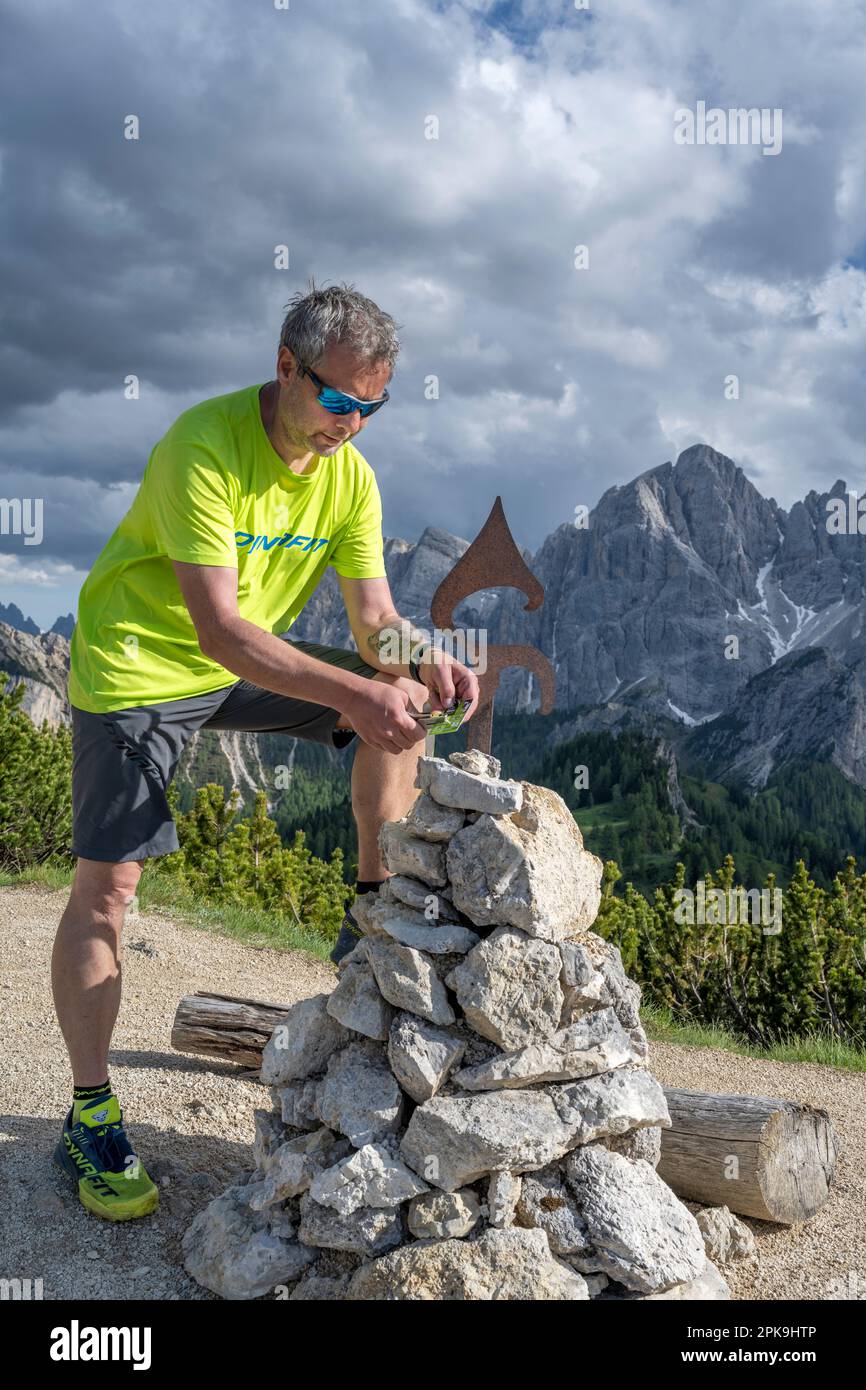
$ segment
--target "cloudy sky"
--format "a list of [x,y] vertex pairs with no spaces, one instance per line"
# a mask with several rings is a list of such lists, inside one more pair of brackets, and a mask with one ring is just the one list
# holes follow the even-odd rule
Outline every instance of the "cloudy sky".
[[[358,441],[381,481],[386,533],[414,540],[428,524],[472,538],[499,492],[518,542],[533,549],[580,505],[703,439],[738,461],[761,491],[784,505],[841,477],[863,492],[866,235],[866,14],[860,0],[593,0],[582,10],[570,0],[292,0],[150,0],[145,4],[0,0],[2,311],[0,318],[0,496],[45,499],[42,544],[0,534],[0,602],[15,602],[43,627],[72,608],[88,568],[130,503],[152,445],[180,411],[197,400],[270,378],[284,301],[309,279],[353,282],[397,317],[404,348],[389,404]],[[759,144],[677,144],[675,112],[706,106],[782,109],[782,152],[767,156]],[[140,377],[140,400],[124,399],[124,378]],[[275,269],[274,246],[289,246],[289,269]],[[126,116],[139,118],[139,140],[123,139]],[[425,399],[425,378],[439,377],[439,399]],[[725,378],[739,377],[739,400],[726,399]],[[588,247],[588,267],[575,268],[575,246]]]

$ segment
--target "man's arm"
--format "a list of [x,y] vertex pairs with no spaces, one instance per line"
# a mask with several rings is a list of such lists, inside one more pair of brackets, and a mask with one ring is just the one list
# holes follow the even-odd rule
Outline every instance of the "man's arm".
[[433,698],[433,704],[446,708],[458,697],[470,704],[467,719],[474,713],[480,693],[477,678],[471,670],[431,643],[430,634],[416,628],[397,613],[387,578],[351,579],[337,574],[352,633],[360,653],[368,663],[390,674],[417,678],[409,665],[411,658],[416,660],[418,674]]
[[388,683],[379,683],[320,661],[294,648],[275,635],[242,618],[237,607],[237,568],[173,561],[174,569],[203,654],[240,677],[262,688],[338,710],[349,719],[363,741],[393,754],[405,750],[423,737],[423,731],[407,712],[408,696]]
[[423,635],[420,630],[412,627],[396,611],[387,578],[353,579],[337,574],[350,628],[361,656],[371,665],[392,675],[410,677],[409,663],[409,637],[419,641]]

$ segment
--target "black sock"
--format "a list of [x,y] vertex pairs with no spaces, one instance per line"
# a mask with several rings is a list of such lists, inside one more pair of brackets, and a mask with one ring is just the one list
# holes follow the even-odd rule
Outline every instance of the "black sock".
[[73,1116],[76,1121],[82,1108],[95,1100],[106,1098],[113,1094],[112,1087],[108,1079],[100,1085],[91,1087],[73,1087]]
[[110,1083],[107,1078],[106,1081],[98,1085],[90,1087],[79,1087],[77,1086],[73,1088],[73,1100],[87,1100],[96,1099],[112,1093]]
[[344,901],[344,907],[350,911],[355,899],[359,895],[376,890],[387,880],[364,880],[358,879],[353,890],[350,891],[349,895]]
[[356,895],[359,895],[376,890],[387,880],[383,878],[379,880],[357,880],[355,888]]

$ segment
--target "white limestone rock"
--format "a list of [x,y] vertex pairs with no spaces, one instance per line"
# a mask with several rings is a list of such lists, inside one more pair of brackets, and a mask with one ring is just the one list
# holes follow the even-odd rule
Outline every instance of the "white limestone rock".
[[293,1240],[296,1236],[296,1222],[292,1208],[292,1202],[269,1204],[262,1212],[254,1213],[254,1217],[263,1220],[268,1233],[285,1240]]
[[558,943],[563,966],[561,978],[564,999],[561,1023],[563,1027],[590,1012],[611,1003],[611,998],[603,976],[594,966],[586,947],[575,941],[565,940]]
[[393,1073],[402,1088],[415,1102],[422,1103],[435,1095],[464,1054],[465,1046],[460,1039],[411,1014],[399,1013],[395,1017],[390,1030],[388,1045],[388,1057]]
[[453,903],[477,925],[507,925],[519,927],[531,936],[556,941],[569,937],[594,922],[600,902],[602,861],[585,849],[579,829],[565,802],[555,792],[524,783],[524,808],[513,816],[498,817],[482,814],[474,824],[467,825],[450,840],[445,856]]
[[280,1285],[294,1281],[315,1260],[317,1252],[296,1239],[285,1239],[270,1232],[248,1207],[246,1186],[234,1186],[229,1188],[199,1212],[183,1235],[184,1268],[197,1283],[227,1300],[247,1300],[261,1297]]
[[710,1261],[717,1265],[726,1265],[735,1260],[756,1258],[757,1247],[754,1235],[747,1225],[724,1205],[716,1208],[703,1208],[694,1214],[702,1236],[706,1254]]
[[503,1087],[521,1087],[542,1082],[582,1078],[606,1072],[637,1060],[629,1039],[611,1008],[597,1011],[551,1035],[548,1039],[496,1057],[485,1063],[459,1071],[454,1078],[456,1084],[471,1091],[493,1090]]
[[587,1144],[603,1136],[618,1135],[639,1127],[652,1126],[671,1127],[670,1115],[663,1089],[655,1078],[641,1067],[627,1066],[582,1080],[549,1085],[547,1092],[561,1121],[570,1131],[574,1144]]
[[[384,922],[393,917],[399,917],[401,909],[389,900],[378,895],[366,894],[356,899],[355,917],[365,936],[345,959],[354,964],[368,959],[367,950],[368,940],[388,935],[384,928]],[[363,899],[367,899],[362,909],[357,910],[357,905]]]
[[367,936],[363,935],[357,940],[355,945],[336,964],[338,980],[345,972],[353,967],[362,965],[367,963]]
[[336,1162],[349,1150],[349,1144],[325,1127],[283,1143],[272,1155],[263,1179],[250,1189],[249,1204],[253,1211],[260,1211],[276,1203],[298,1195],[308,1189],[316,1175]]
[[639,1009],[641,997],[640,985],[627,975],[624,968],[619,948],[595,933],[588,932],[583,939],[583,943],[595,967],[604,978],[609,997],[603,1001],[612,1004],[625,1029],[640,1027]]
[[594,1253],[585,1222],[581,1216],[575,1199],[567,1187],[560,1167],[555,1164],[524,1176],[519,1200],[517,1204],[515,1219],[519,1227],[540,1228],[546,1232],[552,1253],[561,1256],[591,1258]]
[[380,887],[379,896],[382,901],[400,902],[424,915],[428,922],[459,922],[459,917],[447,891],[441,887],[434,889],[416,879],[403,874],[394,874]]
[[487,1218],[490,1226],[499,1229],[503,1229],[514,1224],[515,1215],[522,1189],[522,1178],[504,1169],[491,1174],[487,1186]]
[[[601,1006],[611,1005],[629,1036],[637,1056],[644,1062],[648,1056],[649,1046],[640,1018],[641,986],[626,974],[619,949],[593,932],[583,933],[581,942],[570,941],[560,943],[560,949],[563,954],[563,976],[566,998],[563,1011],[563,1022],[571,1013],[584,1011],[587,1003],[596,1008],[592,1002],[597,992]],[[577,961],[578,952],[592,962],[593,974],[591,983],[576,986],[574,992],[566,980],[570,973],[580,971]]]
[[675,1285],[661,1292],[648,1294],[625,1290],[620,1283],[609,1284],[600,1294],[600,1301],[728,1301],[732,1297],[730,1288],[720,1271],[708,1258],[703,1269],[695,1278]]
[[588,1299],[587,1285],[581,1276],[551,1254],[544,1231],[510,1228],[506,1230],[488,1229],[476,1240],[418,1241],[359,1268],[351,1279],[347,1296],[351,1300],[380,1301],[580,1301]]
[[[352,914],[360,929],[365,933],[373,934],[373,922],[380,906],[384,904],[385,900],[382,890],[386,885],[382,885],[379,890],[356,895],[351,906]],[[344,961],[353,957],[358,948],[356,946],[348,957],[343,957]],[[354,963],[366,958],[364,950],[360,956],[356,957]]]
[[421,952],[393,941],[373,938],[368,941],[368,959],[381,993],[394,1007],[417,1015],[435,1024],[449,1024],[455,1022],[455,1015],[448,1001],[446,992],[431,963]]
[[263,1109],[255,1109],[254,1114],[255,1131],[253,1147],[253,1154],[256,1169],[264,1173],[270,1165],[274,1151],[286,1140],[286,1129],[280,1115]]
[[642,1026],[635,1027],[626,1030],[631,1041],[631,1044],[639,1060],[646,1064],[649,1053],[649,1043],[645,1032]]
[[384,925],[386,933],[400,944],[434,955],[452,954],[463,955],[480,942],[478,934],[459,924],[449,923],[438,924],[410,922],[405,915],[401,918],[391,919]]
[[503,1168],[518,1173],[541,1167],[566,1153],[572,1141],[572,1129],[561,1121],[552,1100],[544,1090],[491,1092],[467,1097],[436,1096],[414,1110],[400,1145],[401,1157],[425,1180],[446,1191],[453,1191]]
[[382,901],[369,917],[371,939],[389,938],[414,949],[438,955],[447,954],[464,954],[479,942],[479,936],[467,928],[457,923],[441,922],[429,919],[419,912],[400,904]]
[[644,1296],[647,1300],[682,1301],[729,1301],[732,1297],[730,1288],[721,1272],[711,1261],[707,1260],[703,1270],[692,1280],[675,1285],[664,1291]]
[[466,771],[440,758],[421,757],[414,784],[442,806],[494,815],[508,815],[521,809],[524,794],[523,784]]
[[517,929],[504,927],[495,930],[470,951],[464,960],[446,978],[446,983],[455,993],[470,1026],[509,1052],[550,1036],[557,1029],[562,1010],[563,994],[560,982],[561,962],[558,950],[551,943],[531,939]]
[[468,1188],[452,1193],[429,1191],[411,1201],[408,1211],[407,1222],[410,1232],[419,1239],[463,1238],[471,1232],[480,1219],[481,1209],[477,1196],[472,1189]]
[[432,842],[446,842],[464,825],[464,815],[462,810],[443,805],[436,801],[427,793],[422,793],[414,803],[405,820],[406,829],[412,834]]
[[499,778],[501,773],[501,764],[500,760],[478,749],[469,749],[462,751],[456,751],[448,754],[448,762],[464,771],[493,778]]
[[585,1145],[570,1154],[563,1167],[601,1271],[628,1288],[646,1294],[660,1293],[677,1284],[693,1280],[704,1270],[706,1258],[702,1235],[695,1219],[649,1164],[643,1160],[630,1160],[599,1145]]
[[329,994],[323,993],[298,1001],[288,1010],[284,1021],[277,1025],[263,1051],[261,1078],[263,1084],[281,1086],[290,1081],[308,1077],[323,1070],[333,1052],[350,1040],[351,1033],[327,1012]]
[[379,832],[378,843],[385,865],[391,873],[411,876],[433,887],[444,886],[447,881],[445,866],[445,850],[443,845],[425,840],[410,832],[404,820],[399,822],[384,822]]
[[315,1201],[308,1191],[300,1197],[300,1221],[298,1235],[306,1246],[358,1253],[368,1258],[381,1254],[400,1244],[404,1238],[404,1231],[399,1209],[360,1207],[347,1216],[342,1216],[331,1208]]
[[400,1129],[403,1104],[400,1089],[389,1068],[382,1049],[369,1042],[355,1042],[333,1055],[322,1083],[318,1107],[321,1121],[330,1128],[346,1136],[356,1149],[381,1140]]
[[368,1144],[333,1166],[321,1171],[309,1185],[310,1196],[317,1202],[331,1207],[342,1216],[347,1216],[362,1206],[377,1208],[395,1207],[429,1190],[426,1184],[383,1144]]
[[271,1087],[272,1093],[280,1105],[283,1123],[302,1130],[313,1129],[319,1125],[318,1096],[322,1078],[313,1077],[286,1083],[280,1087]]
[[600,1136],[594,1141],[613,1151],[618,1152],[631,1159],[643,1158],[657,1169],[661,1155],[661,1125],[639,1127],[619,1135]]
[[346,1028],[375,1040],[383,1041],[387,1038],[393,1016],[393,1009],[383,997],[378,987],[373,973],[367,961],[361,960],[345,967],[328,1001],[327,1012]]

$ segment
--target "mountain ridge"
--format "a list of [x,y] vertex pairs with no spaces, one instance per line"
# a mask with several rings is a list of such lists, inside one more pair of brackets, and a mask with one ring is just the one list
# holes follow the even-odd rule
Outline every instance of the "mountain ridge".
[[[557,675],[556,704],[573,730],[644,728],[683,745],[689,757],[704,756],[719,775],[727,770],[754,790],[790,757],[823,753],[851,780],[866,788],[866,759],[860,754],[866,686],[866,535],[832,532],[827,522],[828,504],[846,498],[846,483],[840,478],[826,494],[812,490],[788,511],[762,494],[735,462],[703,442],[603,493],[582,526],[563,521],[525,560],[545,588],[545,604],[528,614],[519,591],[490,587],[465,599],[455,612],[455,627],[484,627],[489,644],[530,644],[546,654]],[[409,620],[431,629],[429,605],[437,586],[469,546],[468,540],[429,525],[415,543],[390,536],[384,544],[386,570],[398,610]],[[24,705],[32,716],[63,718],[62,631],[32,635],[0,621],[0,667],[30,686]],[[329,569],[291,630],[297,638],[354,648],[335,574]],[[503,709],[531,712],[539,704],[533,676],[525,670],[504,671],[495,703]],[[233,776],[249,781],[259,769],[236,745],[223,753]],[[799,662],[797,653],[826,651],[824,662]],[[733,748],[731,717],[738,709],[742,716]],[[808,716],[808,730],[795,727]]]

